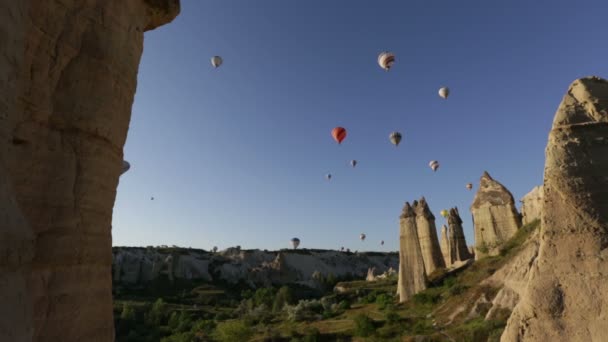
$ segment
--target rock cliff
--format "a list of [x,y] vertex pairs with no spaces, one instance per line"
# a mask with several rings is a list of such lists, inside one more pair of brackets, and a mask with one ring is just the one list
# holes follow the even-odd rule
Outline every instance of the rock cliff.
[[364,279],[371,268],[380,273],[386,272],[397,267],[399,261],[397,253],[360,253],[356,254],[327,250],[313,250],[305,249],[268,252],[257,250],[243,250],[229,249],[216,253],[193,249],[179,248],[159,248],[113,247],[113,280],[116,286],[144,286],[148,283],[162,277],[187,280],[222,281],[231,284],[242,282],[254,287],[295,283],[311,287],[315,286],[312,276],[315,271],[324,276],[331,274],[338,278],[349,274]]
[[532,268],[526,291],[510,318],[501,341],[608,341],[608,316],[605,311],[608,304],[608,182],[606,175],[608,167],[608,81],[593,76],[573,81],[557,110],[547,144],[543,191],[544,203],[541,216],[541,234],[538,258]]
[[0,85],[0,207],[1,219],[0,296],[3,301],[0,324],[0,341],[114,341],[111,287],[111,217],[123,156],[122,150],[128,129],[145,31],[174,20],[179,11],[179,0],[87,1],[65,0],[30,1],[0,0]]
[[526,225],[540,218],[542,209],[543,201],[543,190],[542,186],[536,186],[527,194],[519,201],[522,203],[521,210],[522,220],[522,224]]
[[450,265],[470,259],[472,256],[469,252],[466,242],[462,225],[462,220],[459,215],[458,209],[456,207],[449,210],[448,223],[449,227],[448,234],[448,247],[449,245],[448,256]]
[[438,269],[445,268],[445,265],[439,244],[435,222],[435,218],[430,209],[424,197],[422,197],[418,202],[414,201],[414,210],[416,217],[416,224],[419,241],[425,267],[426,274],[429,275]]
[[448,268],[451,264],[450,251],[450,246],[448,236],[448,229],[446,225],[442,225],[441,232],[440,246],[442,255],[444,259],[444,263]]
[[473,217],[475,236],[475,258],[478,259],[488,255],[498,255],[501,245],[515,234],[521,225],[521,220],[516,208],[512,194],[502,184],[495,180],[485,171],[480,180],[480,184],[472,205],[471,210]]
[[423,258],[417,233],[416,222],[416,216],[410,204],[406,202],[400,217],[400,240],[398,282],[397,293],[399,294],[400,302],[405,302],[415,294],[427,288],[427,280]]

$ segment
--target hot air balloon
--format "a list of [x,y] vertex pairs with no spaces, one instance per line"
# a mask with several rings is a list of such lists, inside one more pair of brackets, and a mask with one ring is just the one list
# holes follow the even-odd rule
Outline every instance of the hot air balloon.
[[443,98],[443,99],[447,99],[449,95],[449,91],[450,92],[448,87],[441,87],[438,92],[439,96]]
[[291,239],[291,244],[294,249],[297,249],[300,244],[300,239],[295,237]]
[[326,174],[326,176],[325,176],[327,180],[331,180],[332,176],[331,174]]
[[473,184],[471,183],[467,183],[466,186],[467,189],[470,190],[473,188]]
[[384,240],[382,240],[380,244],[383,245],[384,245]]
[[439,167],[439,162],[435,160],[433,160],[429,162],[429,167],[434,171],[436,171]]
[[393,53],[384,51],[386,52],[381,52],[378,57],[378,63],[380,67],[387,71],[391,68],[395,61],[395,56]]
[[401,133],[395,131],[390,134],[389,137],[390,142],[396,146],[398,146],[401,140],[402,140],[402,136]]
[[336,127],[332,130],[331,134],[334,139],[335,140],[340,144],[346,138],[347,134],[347,132],[345,128],[341,127]]
[[449,214],[448,210],[444,209],[440,211],[440,213],[442,217],[447,218]]
[[154,197],[151,197],[151,200],[154,200]]
[[354,168],[357,164],[358,163],[357,160],[351,160],[350,163],[350,165]]
[[342,251],[346,250],[345,249],[342,245],[341,250]]
[[223,59],[219,56],[213,56],[211,59],[211,63],[214,68],[217,68],[222,65],[223,61]]
[[123,159],[122,164],[121,175],[128,171],[130,168],[130,163],[124,160]]
[[213,253],[216,253],[218,251],[218,247],[216,246],[214,246],[213,249]]
[[360,240],[363,241],[365,240],[366,236],[364,233],[361,233],[360,236]]

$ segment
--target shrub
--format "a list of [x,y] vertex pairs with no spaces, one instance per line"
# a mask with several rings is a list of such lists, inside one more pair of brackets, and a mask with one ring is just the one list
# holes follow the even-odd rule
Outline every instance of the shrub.
[[320,333],[319,329],[318,329],[314,327],[306,327],[303,331],[304,336],[302,339],[303,342],[316,342],[320,341],[321,337],[321,333]]
[[228,321],[219,323],[213,335],[215,339],[221,342],[248,341],[252,334],[252,330],[248,327],[241,321],[236,320],[234,321]]
[[385,320],[386,320],[388,324],[392,324],[398,322],[401,318],[394,309],[395,308],[391,307],[387,309],[384,316],[385,316]]
[[339,304],[339,309],[343,310],[347,310],[350,309],[351,305],[351,303],[347,300],[342,300]]
[[355,327],[354,332],[355,336],[366,337],[370,336],[374,333],[375,329],[373,321],[369,317],[364,314],[360,314],[356,316],[355,315],[354,320]]
[[440,294],[434,293],[429,293],[425,291],[414,295],[413,298],[414,302],[418,304],[433,304],[437,303],[440,299],[441,298]]
[[381,310],[383,310],[388,306],[392,304],[393,300],[393,298],[387,294],[382,294],[378,296],[377,296],[375,301],[378,306]]
[[468,288],[468,286],[459,284],[457,284],[452,287],[448,291],[450,295],[455,296],[453,295],[458,295],[464,293]]
[[278,291],[274,300],[273,307],[273,312],[278,312],[282,310],[285,305],[290,304],[291,304],[292,300],[292,295],[291,290],[288,286],[283,286]]

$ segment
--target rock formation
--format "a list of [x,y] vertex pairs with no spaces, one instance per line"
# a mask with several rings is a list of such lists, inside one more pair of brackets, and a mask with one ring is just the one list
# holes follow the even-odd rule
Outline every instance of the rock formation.
[[471,210],[473,217],[475,236],[475,258],[478,259],[488,255],[498,255],[500,250],[500,246],[515,234],[521,225],[520,217],[517,211],[513,197],[506,187],[496,181],[485,171],[480,180],[480,184],[472,205]]
[[605,173],[608,168],[608,81],[593,76],[573,81],[557,110],[547,144],[543,191],[544,204],[541,217],[541,237],[538,258],[532,268],[525,294],[511,315],[501,341],[608,341],[608,316],[606,310],[608,299],[608,180]]
[[0,296],[1,304],[0,341],[114,341],[111,286],[111,219],[130,116],[137,80],[138,67],[143,47],[144,32],[173,20],[179,12],[179,0],[144,0],[64,1],[0,0],[0,125],[0,214],[1,220]]
[[441,251],[437,235],[437,230],[435,224],[435,218],[430,209],[424,197],[422,197],[418,202],[414,201],[414,210],[416,217],[416,224],[419,241],[425,267],[426,274],[429,275],[438,269],[445,268],[445,263]]
[[371,282],[376,281],[375,270],[375,269],[376,268],[372,267],[368,269],[368,272],[366,277],[366,281]]
[[417,233],[416,220],[416,216],[410,204],[406,202],[400,219],[400,231],[399,270],[398,286],[397,291],[401,302],[408,300],[415,294],[427,288],[427,281],[424,262]]
[[527,194],[519,201],[522,203],[521,210],[522,220],[522,224],[527,225],[535,220],[540,219],[543,202],[543,191],[542,186],[536,186]]
[[440,246],[442,255],[444,260],[444,264],[448,267],[449,267],[451,263],[450,252],[450,246],[448,236],[448,229],[446,225],[442,225],[441,232]]
[[462,220],[459,215],[458,209],[456,207],[449,210],[448,221],[449,228],[448,235],[448,239],[449,251],[448,256],[450,265],[455,264],[453,263],[464,261],[472,257],[468,250],[462,226]]
[[[234,284],[244,282],[254,287],[275,285],[280,286],[291,283],[310,286],[311,275],[315,270],[325,277],[331,274],[336,277],[342,277],[348,274],[364,279],[370,267],[375,269],[378,273],[387,272],[398,267],[399,259],[397,253],[378,253],[353,255],[329,250],[289,250],[277,252],[254,250],[238,250],[230,248],[218,253],[213,253],[201,250],[181,248],[170,250],[162,248],[113,247],[113,265],[114,275],[113,280],[115,287],[140,287],[161,277],[180,279],[193,279],[209,281],[220,281],[224,283]],[[171,264],[167,263],[169,255],[172,255]]]

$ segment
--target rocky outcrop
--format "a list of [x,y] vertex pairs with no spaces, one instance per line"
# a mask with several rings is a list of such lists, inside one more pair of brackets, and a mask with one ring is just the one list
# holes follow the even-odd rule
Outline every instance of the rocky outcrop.
[[466,242],[462,225],[462,220],[459,215],[458,209],[456,207],[449,210],[448,221],[449,228],[448,233],[448,241],[449,251],[448,256],[450,265],[470,259],[472,256],[469,252]]
[[538,219],[539,220],[541,216],[542,207],[543,203],[543,190],[542,186],[536,186],[527,194],[519,201],[522,203],[521,210],[522,220],[522,224],[526,225]]
[[371,282],[376,281],[375,270],[375,268],[371,267],[373,268],[369,268],[368,271],[366,278],[366,281]]
[[539,245],[539,232],[537,229],[523,244],[522,248],[513,259],[504,265],[491,276],[482,282],[482,285],[487,285],[496,288],[501,288],[493,300],[491,309],[486,314],[486,320],[493,319],[500,309],[504,309],[512,311],[525,291],[532,265],[538,255]]
[[427,281],[424,262],[417,233],[416,220],[416,216],[410,204],[406,202],[400,217],[400,236],[399,263],[398,293],[400,302],[405,302],[415,294],[427,288]]
[[122,150],[128,129],[145,31],[174,20],[179,11],[179,0],[34,1],[28,0],[0,0],[0,77],[0,212],[2,255],[0,259],[0,296],[3,301],[0,324],[0,341],[114,341],[111,286],[111,217],[123,156]]
[[451,265],[450,250],[450,246],[448,236],[448,229],[446,225],[442,225],[441,232],[440,246],[442,255],[444,260],[444,264],[448,267]]
[[608,341],[608,316],[606,310],[608,299],[608,180],[605,173],[608,168],[608,81],[593,76],[574,81],[557,110],[547,144],[543,191],[544,203],[541,218],[541,236],[539,254],[531,272],[525,293],[509,320],[501,341]]
[[521,225],[521,220],[516,208],[512,194],[500,183],[495,180],[485,171],[480,180],[479,188],[475,196],[471,209],[473,217],[475,236],[475,258],[478,259],[488,255],[498,255],[500,250],[500,246],[514,235]]
[[414,201],[414,207],[413,207],[416,217],[416,224],[419,241],[425,267],[426,274],[429,275],[438,269],[445,268],[445,263],[441,251],[437,235],[437,230],[435,224],[435,218],[430,209],[424,197],[423,197],[418,201]]
[[113,270],[115,287],[141,287],[152,281],[162,278],[187,280],[220,281],[231,284],[246,283],[253,287],[276,286],[293,283],[314,287],[312,274],[316,272],[321,276],[326,277],[331,274],[336,277],[343,277],[349,274],[364,279],[370,267],[378,272],[386,272],[398,266],[398,255],[394,253],[361,253],[357,255],[328,250],[283,250],[279,252],[252,250],[239,250],[232,248],[217,253],[185,248],[160,248],[114,247]]

